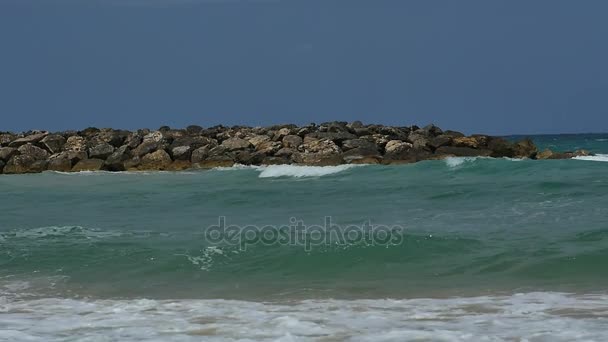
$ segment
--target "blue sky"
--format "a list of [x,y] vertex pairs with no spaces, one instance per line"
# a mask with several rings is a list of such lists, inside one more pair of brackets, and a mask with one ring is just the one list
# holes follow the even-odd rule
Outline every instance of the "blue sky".
[[124,128],[228,124],[262,125],[291,122],[300,124],[336,120],[403,125],[435,123],[442,127],[471,133],[516,134],[608,131],[608,2],[601,0],[570,1],[554,0],[482,0],[470,1],[410,0],[252,0],[84,0],[0,0],[0,130],[46,129],[50,130],[79,129],[89,126]]

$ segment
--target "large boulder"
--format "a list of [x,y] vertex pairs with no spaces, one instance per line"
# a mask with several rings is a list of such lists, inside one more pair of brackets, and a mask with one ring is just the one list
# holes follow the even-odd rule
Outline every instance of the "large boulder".
[[230,138],[225,140],[220,145],[229,151],[234,151],[247,149],[253,146],[252,145],[249,141],[239,138]]
[[107,157],[104,163],[104,168],[110,171],[122,171],[126,170],[124,163],[131,158],[131,154],[129,149],[127,145],[123,145],[115,150],[112,154]]
[[147,154],[141,158],[141,163],[138,168],[141,170],[166,170],[172,163],[171,158],[167,152],[163,150],[158,150],[154,152]]
[[332,140],[324,139],[320,140],[312,139],[299,146],[298,152],[293,154],[292,158],[297,164],[314,165],[322,166],[327,165],[335,165],[342,164],[344,161],[341,154],[341,150]]
[[157,150],[159,146],[158,142],[148,140],[143,142],[138,146],[132,150],[132,155],[134,156],[141,157],[145,155],[153,152]]
[[53,154],[58,153],[61,151],[66,142],[66,138],[59,134],[52,134],[45,137],[40,141],[39,145],[44,148],[48,151]]
[[87,152],[86,139],[80,136],[71,136],[67,138],[66,142],[63,147],[63,151],[78,152]]
[[190,160],[192,152],[192,147],[190,146],[178,146],[171,149],[171,153],[170,154],[173,160]]
[[297,149],[303,142],[303,140],[300,136],[296,135],[286,135],[282,140],[283,147],[289,148],[293,148]]
[[8,147],[19,147],[26,144],[34,144],[40,142],[43,138],[47,136],[48,134],[47,132],[43,132],[41,133],[37,133],[31,134],[21,138],[16,139],[9,143]]
[[47,151],[43,149],[33,145],[30,143],[26,143],[28,144],[22,145],[16,150],[18,151],[20,155],[23,155],[30,156],[36,160],[46,160],[50,155]]
[[33,156],[29,155],[15,155],[7,162],[3,169],[3,173],[8,174],[36,173],[38,173],[45,171],[47,166],[47,160],[36,160]]
[[18,153],[17,149],[16,148],[8,147],[1,147],[0,150],[0,161],[8,162],[6,161],[10,160],[10,158]]
[[406,153],[413,148],[413,144],[399,140],[391,140],[386,143],[385,148],[385,154],[391,156],[397,156]]
[[514,145],[514,158],[535,158],[538,151],[537,147],[535,145],[532,140],[528,138],[517,142]]
[[70,152],[61,152],[53,155],[49,157],[48,162],[47,169],[53,171],[68,172],[72,170],[73,164],[68,154]]
[[101,142],[89,148],[88,153],[89,158],[104,159],[105,159],[111,155],[114,151],[115,150],[114,146],[106,142]]
[[410,133],[407,140],[412,144],[414,148],[426,148],[430,141],[434,136],[430,135],[430,133],[426,131],[421,130],[417,130]]
[[218,144],[216,140],[207,137],[201,136],[185,136],[174,139],[169,148],[170,150],[177,147],[185,146],[189,146],[193,150],[197,149],[203,146],[212,145],[216,146]]
[[365,139],[349,139],[351,140],[346,140],[343,142],[341,147],[343,151],[347,151],[353,149],[364,149],[377,152],[379,149],[377,145],[372,141]]
[[194,135],[199,134],[203,131],[203,127],[196,125],[188,125],[190,126],[186,127],[186,133],[190,135]]
[[11,133],[3,133],[1,134],[0,135],[0,146],[9,146],[9,145],[13,140],[17,139],[17,136]]
[[100,159],[92,158],[94,159],[85,159],[78,162],[72,169],[73,172],[90,171],[97,171],[102,170],[104,163],[104,161]]

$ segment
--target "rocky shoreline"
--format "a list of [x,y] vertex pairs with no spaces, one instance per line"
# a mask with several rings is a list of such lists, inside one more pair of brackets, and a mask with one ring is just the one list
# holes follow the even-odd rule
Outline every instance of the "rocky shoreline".
[[0,133],[0,173],[7,174],[37,173],[49,170],[68,172],[104,170],[108,171],[163,170],[176,171],[197,168],[227,167],[235,164],[254,165],[296,164],[321,166],[344,164],[400,164],[457,156],[476,156],[545,159],[562,159],[588,154],[584,151],[558,153],[548,150],[540,152],[530,139],[512,142],[500,137],[481,135],[466,136],[459,132],[441,129],[433,124],[422,128],[415,126],[401,127],[377,125],[366,125],[356,121],[351,123],[343,122],[330,122],[303,126],[289,125],[278,125],[269,127],[217,126],[206,128],[194,125],[181,129],[173,129],[165,126],[156,130],[142,129],[135,131],[109,129],[87,128],[81,131],[48,132],[44,131],[31,131],[18,134],[8,132]]

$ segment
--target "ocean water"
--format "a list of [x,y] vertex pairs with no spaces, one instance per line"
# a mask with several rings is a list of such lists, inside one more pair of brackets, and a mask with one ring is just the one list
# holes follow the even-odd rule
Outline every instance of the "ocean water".
[[[0,176],[0,341],[15,341],[523,341],[608,341],[608,135],[534,136],[539,146],[559,146],[561,150],[587,148],[599,155],[571,160],[540,161],[484,158],[455,158],[398,166],[299,167],[295,166],[242,167],[187,172],[113,173],[95,172]],[[301,235],[291,235],[295,221],[302,223]]]

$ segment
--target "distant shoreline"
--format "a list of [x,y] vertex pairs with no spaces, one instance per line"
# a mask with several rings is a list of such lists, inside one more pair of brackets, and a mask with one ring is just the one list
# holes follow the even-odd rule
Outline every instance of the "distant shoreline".
[[90,127],[80,131],[49,132],[43,131],[33,131],[21,133],[0,133],[0,173],[9,174],[37,173],[49,170],[66,172],[87,171],[146,171],[159,170],[176,171],[199,168],[228,167],[236,164],[249,165],[280,165],[285,164],[319,166],[350,164],[401,164],[450,157],[472,157],[477,156],[540,159],[562,159],[589,154],[585,151],[567,152],[539,151],[531,140],[510,141],[505,137],[519,137],[515,135],[501,137],[478,134],[467,136],[457,131],[445,130],[433,125],[423,127],[403,126],[366,125],[358,121],[349,123],[336,121],[302,126],[290,124],[262,127],[237,126],[229,127],[220,125],[206,128],[194,125],[181,129],[174,129],[164,126],[156,130],[142,129],[133,131]]

